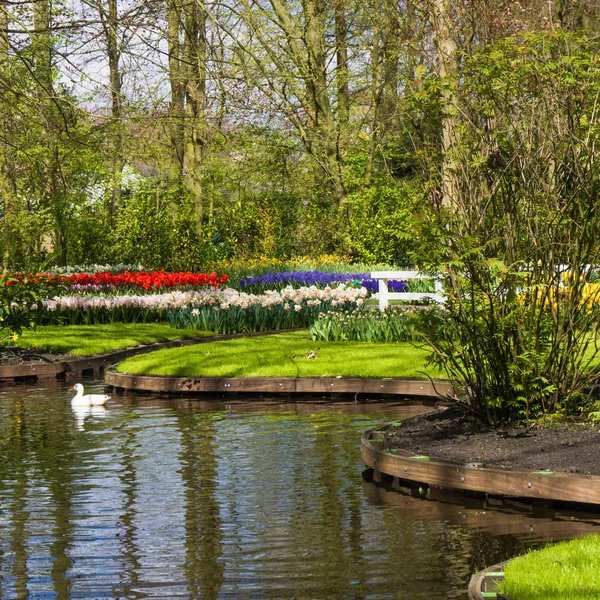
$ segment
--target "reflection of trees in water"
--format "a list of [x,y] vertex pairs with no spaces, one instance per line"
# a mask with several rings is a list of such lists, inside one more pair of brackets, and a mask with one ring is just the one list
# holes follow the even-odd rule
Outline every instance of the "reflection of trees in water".
[[14,590],[18,598],[26,597],[28,580],[27,563],[28,556],[27,547],[28,532],[26,526],[29,519],[29,513],[27,509],[28,491],[29,485],[27,453],[27,444],[25,438],[25,430],[23,404],[22,400],[17,400],[9,418],[9,422],[12,430],[10,437],[10,451],[13,464],[16,468],[13,475],[14,481],[12,492],[12,500],[8,509],[11,515],[12,528],[10,549],[13,556],[11,572],[14,579]]
[[328,590],[332,596],[347,597],[360,593],[365,593],[368,575],[364,558],[364,550],[360,544],[361,530],[360,488],[354,485],[355,474],[347,457],[356,454],[356,440],[342,425],[350,426],[353,418],[347,415],[330,414],[326,420],[315,422],[311,447],[314,457],[315,464],[313,485],[320,491],[317,524],[321,527],[320,536],[323,542],[323,560],[328,566],[327,571],[321,571],[327,577],[319,583],[319,589]]
[[136,451],[141,447],[136,439],[135,428],[128,426],[134,422],[135,418],[130,410],[123,418],[118,438],[117,455],[120,465],[118,472],[118,477],[121,484],[124,497],[122,505],[122,512],[119,517],[118,521],[122,529],[122,557],[124,564],[124,568],[120,575],[121,587],[118,594],[130,598],[143,597],[141,593],[135,591],[136,586],[140,583],[139,574],[140,566],[139,562],[140,550],[136,543],[137,531],[135,523],[137,506],[138,484]]
[[181,477],[184,485],[185,511],[186,550],[184,571],[187,579],[190,597],[209,600],[217,598],[224,579],[224,563],[220,560],[222,553],[222,537],[220,509],[216,494],[218,483],[218,473],[216,431],[212,418],[212,413],[201,411],[180,411],[176,412],[181,436],[180,447]]
[[[23,399],[18,398],[13,401],[11,409],[4,413],[4,427],[2,433],[2,463],[0,480],[13,482],[11,492],[12,500],[6,508],[10,511],[12,530],[10,537],[10,547],[14,558],[11,570],[14,578],[14,591],[17,597],[29,597],[28,585],[32,578],[31,570],[39,568],[39,564],[27,565],[30,558],[29,538],[38,534],[32,529],[41,522],[49,522],[52,538],[49,549],[51,559],[50,576],[54,591],[59,598],[68,598],[71,590],[71,583],[66,574],[71,565],[69,552],[73,539],[73,526],[71,519],[73,496],[73,485],[71,472],[74,440],[72,430],[65,426],[63,413],[58,410],[48,410],[47,402],[28,402],[25,410]],[[33,500],[30,495],[34,488],[48,490],[49,494]],[[3,598],[12,595],[5,589],[0,589]],[[36,515],[32,516],[29,506],[34,503]],[[1,572],[6,572],[8,566],[0,565]]]
[[[556,516],[534,521],[535,533],[529,533],[529,517],[507,511],[492,521],[492,509],[468,509],[433,495],[429,501],[411,497],[409,489],[393,490],[391,482],[378,485],[361,483],[359,438],[368,420],[315,405],[252,407],[253,414],[219,414],[214,405],[162,406],[158,417],[131,406],[112,412],[119,425],[98,427],[95,419],[86,420],[84,432],[78,431],[69,406],[28,397],[29,392],[0,397],[0,499],[3,511],[0,551],[0,597],[25,597],[40,590],[64,599],[83,589],[92,593],[99,582],[89,563],[103,555],[114,597],[142,598],[145,586],[164,583],[186,588],[190,598],[217,599],[220,595],[245,596],[256,590],[275,598],[390,596],[390,589],[415,599],[435,592],[448,598],[462,598],[470,572],[522,552],[532,542],[541,543],[543,535],[559,539],[597,529],[600,518],[589,522]],[[86,545],[90,529],[108,525],[119,533],[96,548]],[[172,560],[163,571],[153,549],[173,544]],[[168,581],[153,581],[157,573]]]

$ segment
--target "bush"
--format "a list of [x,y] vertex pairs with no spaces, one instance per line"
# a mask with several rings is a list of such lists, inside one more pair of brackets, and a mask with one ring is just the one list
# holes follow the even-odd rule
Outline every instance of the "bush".
[[3,273],[0,277],[0,342],[11,336],[19,336],[23,329],[35,327],[36,313],[43,299],[55,291],[57,287],[45,287],[41,281],[31,281],[26,277],[22,279],[18,279]]
[[349,229],[347,244],[356,259],[368,262],[389,262],[406,267],[413,265],[413,256],[418,240],[416,232],[417,226],[416,215],[426,205],[421,187],[415,183],[405,182],[403,184],[383,183],[355,193],[348,197],[347,204],[350,210]]
[[437,268],[446,273],[445,294],[448,299],[444,310],[431,313],[432,330],[427,334],[433,348],[432,361],[446,369],[475,411],[493,423],[510,420],[529,420],[540,415],[581,410],[581,401],[598,380],[593,368],[597,352],[598,316],[593,309],[600,297],[600,290],[591,286],[593,275],[585,265],[600,265],[597,229],[600,218],[600,162],[597,157],[600,123],[596,104],[600,79],[599,42],[561,32],[528,35],[501,43],[466,62],[459,81],[454,82],[462,106],[459,143],[453,150],[453,170],[445,176],[453,178],[454,188],[437,215],[438,229],[435,244],[424,250],[424,256],[438,256]]

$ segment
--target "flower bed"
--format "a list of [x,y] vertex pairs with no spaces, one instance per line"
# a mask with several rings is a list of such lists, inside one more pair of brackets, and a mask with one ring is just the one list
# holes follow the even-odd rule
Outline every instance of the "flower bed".
[[178,287],[205,287],[209,286],[217,288],[221,284],[225,283],[229,279],[226,274],[219,276],[214,272],[208,274],[204,273],[155,271],[149,272],[144,271],[116,273],[106,271],[92,274],[82,273],[67,275],[42,274],[28,275],[19,274],[12,276],[13,281],[12,286],[21,283],[34,283],[48,285],[79,286],[80,291],[83,286],[90,286],[86,291],[97,291],[99,286],[108,291],[117,288],[133,287],[141,288],[148,291],[156,289],[166,289]]
[[[247,277],[240,280],[239,285],[240,289],[249,293],[258,293],[266,288],[273,289],[282,289],[287,286],[310,286],[325,287],[342,283],[346,285],[357,287],[364,287],[370,292],[375,293],[378,289],[378,282],[370,278],[368,273],[350,273],[310,270],[306,271],[296,271],[273,273],[268,273],[258,277]],[[400,292],[407,291],[409,284],[405,281],[389,281],[389,291]]]
[[173,326],[182,328],[205,329],[221,333],[274,330],[309,326],[323,312],[337,308],[355,308],[363,305],[368,292],[365,288],[349,288],[342,283],[335,288],[320,289],[315,286],[296,288],[289,286],[280,291],[270,290],[261,295],[249,294],[230,289],[217,293],[174,294],[169,313],[169,320]]
[[270,291],[261,295],[247,294],[229,288],[222,290],[180,291],[161,294],[135,295],[108,295],[98,296],[80,295],[62,296],[43,301],[38,313],[38,322],[44,324],[55,323],[86,324],[124,322],[154,322],[168,320],[172,326],[180,328],[206,329],[220,333],[267,330],[309,326],[319,313],[341,307],[355,308],[362,305],[368,293],[365,288],[347,288],[344,284],[334,288],[319,289],[314,286],[295,289],[288,287],[281,291]]

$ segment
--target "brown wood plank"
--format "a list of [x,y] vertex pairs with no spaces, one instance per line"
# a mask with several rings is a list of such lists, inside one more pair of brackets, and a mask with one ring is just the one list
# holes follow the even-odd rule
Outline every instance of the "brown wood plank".
[[535,474],[523,470],[492,468],[468,468],[461,464],[448,461],[441,461],[434,457],[427,461],[411,458],[412,453],[400,450],[394,455],[374,448],[368,440],[372,430],[362,437],[362,458],[366,465],[393,477],[427,483],[439,487],[487,492],[491,494],[531,498],[538,498],[600,504],[600,477],[559,473],[548,475]]
[[18,377],[26,377],[30,376],[45,377],[57,376],[57,374],[65,371],[65,367],[61,362],[51,363],[34,363],[23,365],[9,365],[0,367],[0,378],[5,379],[10,379]]
[[157,391],[171,393],[226,392],[305,393],[353,393],[386,394],[406,396],[436,397],[436,391],[446,393],[451,389],[447,381],[437,381],[432,384],[429,380],[344,378],[324,377],[320,378],[254,377],[221,378],[217,377],[171,377],[151,376],[117,373],[113,371],[105,371],[105,382],[109,385],[132,390]]
[[493,565],[472,576],[468,588],[468,600],[483,600],[482,592],[491,591],[497,591],[497,587],[494,583],[495,580],[502,579],[501,577],[492,578],[487,576],[488,573],[498,572],[502,572],[508,561],[504,561],[504,562]]

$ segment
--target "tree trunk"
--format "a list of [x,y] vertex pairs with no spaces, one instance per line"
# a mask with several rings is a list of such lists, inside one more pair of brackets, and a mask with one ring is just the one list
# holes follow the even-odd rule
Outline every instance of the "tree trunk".
[[[401,25],[397,10],[397,0],[384,0],[383,9],[382,62],[382,73],[381,78],[382,92],[379,123],[379,129],[383,139],[389,131],[397,130],[398,77],[399,72],[400,44],[402,40],[400,35]],[[410,72],[411,58],[411,50],[407,46],[406,53],[407,68]],[[412,7],[407,3],[405,20],[409,20]],[[407,74],[407,81],[414,81],[414,75]]]
[[124,164],[124,152],[122,102],[121,90],[122,80],[120,69],[120,51],[118,45],[117,29],[118,23],[117,0],[106,0],[108,5],[108,15],[100,3],[99,12],[104,31],[108,61],[111,92],[112,129],[113,139],[113,154],[111,158],[112,176],[109,210],[110,215],[114,216],[116,210],[120,204],[121,198],[122,172]]
[[[38,97],[40,122],[43,128],[40,140],[45,151],[42,160],[41,170],[43,175],[40,192],[42,205],[50,209],[54,218],[54,238],[56,243],[66,243],[62,224],[64,208],[61,201],[61,195],[63,191],[61,184],[58,146],[60,142],[59,109],[54,92],[52,66],[54,50],[54,44],[51,30],[52,10],[51,0],[38,0],[33,4],[34,30],[32,37],[32,53],[34,64],[34,73],[37,86],[36,92]],[[60,247],[61,260],[64,264],[65,249]]]
[[374,158],[379,132],[383,91],[382,85],[383,81],[383,55],[381,47],[381,32],[377,28],[373,33],[373,42],[371,54],[371,79],[372,117],[370,130],[369,143],[365,168],[364,181],[365,186],[371,186]]
[[186,70],[185,107],[185,148],[184,161],[187,186],[193,199],[198,231],[202,229],[203,219],[203,166],[205,150],[207,142],[206,113],[206,72],[207,56],[206,23],[206,9],[204,3],[200,0],[186,3],[184,7],[185,20],[184,29],[183,61]]
[[312,118],[313,142],[316,152],[315,157],[319,165],[319,169],[329,184],[329,188],[337,207],[345,195],[345,188],[341,168],[341,157],[339,152],[337,130],[327,86],[327,72],[325,40],[326,30],[327,4],[322,0],[305,0],[304,4],[305,16],[305,22],[304,35],[308,61],[307,85],[311,108],[309,112]]
[[[11,145],[13,119],[10,109],[5,100],[0,105],[0,198],[2,202],[1,208],[3,213],[2,228],[2,235],[7,242],[10,238],[12,226],[16,212],[17,189],[16,188],[14,151]],[[9,43],[8,32],[9,16],[7,3],[2,0],[0,4],[0,98],[5,98],[10,86]],[[6,271],[9,267],[10,253],[8,243],[5,247],[2,257],[2,269]]]
[[432,7],[432,22],[435,32],[438,72],[442,85],[442,134],[441,145],[443,157],[442,166],[442,205],[449,207],[457,207],[459,202],[459,191],[456,173],[458,164],[456,154],[458,150],[459,138],[457,116],[457,99],[453,87],[453,80],[458,73],[458,46],[454,36],[456,29],[456,25],[453,18],[451,0],[434,0]]
[[167,176],[170,186],[178,188],[181,184],[184,161],[184,106],[185,84],[181,61],[182,47],[180,36],[180,29],[182,25],[182,7],[179,0],[168,0],[168,9],[167,18],[168,22],[167,31],[168,63],[171,96],[170,107],[170,122],[169,131],[171,155]]
[[349,124],[350,98],[349,87],[347,29],[347,21],[345,11],[345,4],[344,0],[334,0],[334,21],[336,49],[336,80],[338,115],[338,123],[341,128],[347,128]]

